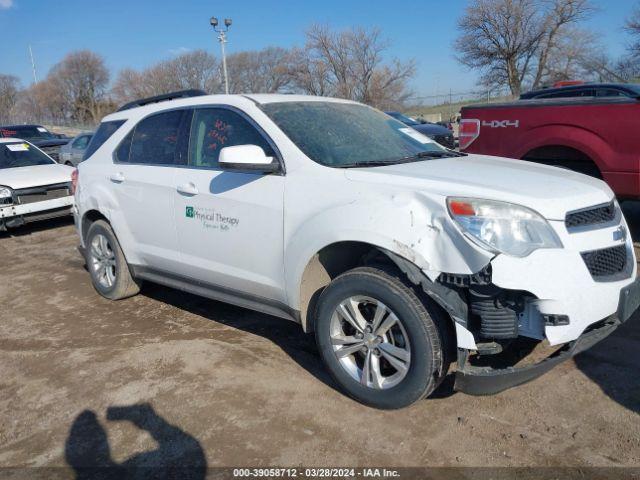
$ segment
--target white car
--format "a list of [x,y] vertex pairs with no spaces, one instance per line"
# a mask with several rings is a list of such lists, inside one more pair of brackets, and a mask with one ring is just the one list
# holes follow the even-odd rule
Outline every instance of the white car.
[[[475,394],[489,394],[528,381],[606,336],[640,306],[640,292],[631,240],[622,214],[610,188],[603,181],[552,167],[453,152],[373,108],[346,100],[293,95],[185,96],[179,93],[135,102],[104,118],[78,171],[75,220],[93,284],[101,296],[116,300],[136,294],[145,279],[298,322],[306,332],[313,332],[326,367],[344,391],[360,401],[379,408],[400,408],[432,393],[457,357],[456,389]],[[529,366],[521,353],[547,347],[554,351],[547,360]]]
[[19,226],[29,222],[66,215],[71,215],[71,208],[74,200],[71,190],[72,176],[74,169],[68,166],[60,165],[34,145],[21,139],[11,138],[0,138],[0,231]]

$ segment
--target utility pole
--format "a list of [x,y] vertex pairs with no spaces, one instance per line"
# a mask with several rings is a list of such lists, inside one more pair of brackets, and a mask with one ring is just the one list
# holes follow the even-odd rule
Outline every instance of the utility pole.
[[225,87],[225,93],[229,94],[228,76],[227,69],[226,60],[225,45],[227,41],[226,38],[226,34],[228,30],[232,23],[232,20],[228,18],[224,19],[224,29],[218,27],[219,23],[217,17],[211,17],[210,22],[211,25],[218,34],[218,39],[220,43],[221,47],[223,67],[223,71]]
[[33,54],[31,45],[30,43],[28,47],[31,61],[33,73],[34,83],[38,83],[37,82],[36,68]]

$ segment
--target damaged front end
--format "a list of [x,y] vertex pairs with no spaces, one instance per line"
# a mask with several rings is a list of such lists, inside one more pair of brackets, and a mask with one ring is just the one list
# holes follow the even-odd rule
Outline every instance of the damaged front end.
[[457,291],[461,298],[465,298],[468,307],[466,328],[476,339],[476,349],[458,348],[455,389],[472,395],[483,395],[494,394],[532,380],[552,369],[556,365],[589,348],[609,335],[637,309],[640,296],[640,283],[636,281],[621,292],[618,312],[589,326],[576,340],[552,347],[544,336],[544,327],[568,325],[570,319],[565,315],[555,315],[543,314],[536,310],[536,297],[529,292],[500,288],[491,282],[491,263],[478,275],[453,275],[441,274],[436,281],[447,288]]
[[545,339],[545,326],[560,327],[569,323],[567,315],[554,315],[541,313],[537,307],[538,298],[530,292],[519,290],[511,290],[499,287],[492,282],[492,263],[473,275],[441,273],[433,282],[412,263],[393,254],[388,254],[413,283],[420,286],[424,292],[446,310],[455,323],[457,336],[457,363],[455,389],[473,395],[490,395],[530,381],[547,372],[559,363],[588,348],[606,337],[631,316],[640,305],[640,282],[636,281],[621,291],[618,312],[592,324],[576,340],[553,346]]

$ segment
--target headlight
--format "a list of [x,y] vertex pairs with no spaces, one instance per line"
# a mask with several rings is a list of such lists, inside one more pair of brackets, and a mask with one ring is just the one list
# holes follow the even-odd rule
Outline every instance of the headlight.
[[517,257],[525,257],[535,250],[542,248],[562,248],[562,243],[550,225],[540,214],[524,206],[498,201],[468,198],[451,198],[447,198],[447,204],[450,215],[459,226],[465,235],[481,247],[492,252],[505,254]]
[[11,200],[12,196],[12,191],[10,188],[6,187],[0,186],[0,199],[1,203],[10,203],[12,202],[7,202],[7,199]]

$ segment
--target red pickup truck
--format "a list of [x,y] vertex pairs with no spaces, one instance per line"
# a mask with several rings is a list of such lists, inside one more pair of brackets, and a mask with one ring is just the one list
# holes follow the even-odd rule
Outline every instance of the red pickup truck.
[[563,167],[601,178],[607,182],[619,198],[640,199],[640,100],[626,97],[581,97],[523,100],[500,104],[472,105],[462,108],[459,135],[460,151],[521,159]]

